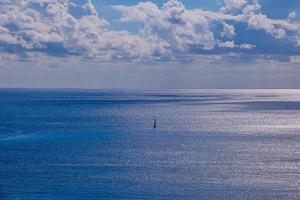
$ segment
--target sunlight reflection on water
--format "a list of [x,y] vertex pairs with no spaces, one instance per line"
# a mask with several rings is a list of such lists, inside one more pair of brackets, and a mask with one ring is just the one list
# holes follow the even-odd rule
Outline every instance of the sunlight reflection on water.
[[[187,199],[300,199],[300,90],[192,90],[146,91],[50,90],[0,90],[0,172],[0,197],[15,198],[85,198],[110,199],[114,198]],[[158,129],[152,129],[154,116],[158,119]]]

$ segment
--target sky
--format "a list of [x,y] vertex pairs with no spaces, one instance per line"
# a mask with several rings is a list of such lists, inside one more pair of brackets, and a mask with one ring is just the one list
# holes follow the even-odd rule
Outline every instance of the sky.
[[133,89],[210,88],[300,88],[300,0],[182,0],[150,1],[122,0],[0,0],[0,87],[5,88],[118,88]]

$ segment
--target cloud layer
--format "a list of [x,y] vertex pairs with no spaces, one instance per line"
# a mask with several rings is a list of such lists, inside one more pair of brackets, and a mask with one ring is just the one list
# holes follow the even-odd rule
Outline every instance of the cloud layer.
[[141,2],[132,6],[119,5],[111,7],[121,15],[119,20],[122,24],[132,23],[139,27],[138,31],[122,30],[115,31],[110,28],[110,22],[104,19],[97,11],[91,0],[26,0],[16,1],[0,0],[0,45],[1,59],[34,59],[36,53],[59,57],[66,56],[72,56],[84,59],[107,62],[114,61],[140,61],[144,62],[161,61],[180,61],[195,60],[195,57],[208,54],[223,55],[231,53],[254,54],[270,54],[270,52],[259,48],[259,40],[251,40],[241,35],[245,32],[254,32],[273,41],[288,43],[295,51],[282,50],[284,54],[291,56],[300,52],[300,26],[295,19],[298,13],[292,12],[284,19],[274,19],[261,12],[261,6],[258,0],[225,0],[218,11],[203,10],[199,8],[188,9],[178,0],[169,0],[160,7],[152,2]]

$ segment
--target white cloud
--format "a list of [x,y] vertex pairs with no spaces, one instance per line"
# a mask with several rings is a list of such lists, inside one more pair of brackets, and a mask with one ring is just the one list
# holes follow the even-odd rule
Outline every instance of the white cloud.
[[[185,51],[192,45],[201,47],[201,49],[212,49],[216,46],[229,46],[233,47],[232,43],[218,44],[218,40],[215,35],[219,34],[224,37],[232,38],[236,35],[235,30],[235,23],[246,23],[249,29],[252,29],[265,32],[277,39],[292,38],[287,33],[297,35],[297,31],[300,30],[300,26],[287,20],[278,20],[269,18],[267,15],[261,13],[261,6],[257,0],[248,1],[242,0],[225,0],[225,6],[220,9],[220,12],[205,11],[200,9],[187,10],[181,3],[175,0],[172,0],[165,4],[161,9],[151,2],[140,3],[135,6],[115,6],[114,8],[119,11],[122,15],[121,21],[125,22],[136,21],[140,22],[143,24],[147,34],[157,36],[168,43],[171,50]],[[223,30],[218,34],[210,25],[216,23],[223,23]],[[245,48],[249,49],[255,46],[243,45],[239,48]],[[203,38],[199,37],[200,34]]]
[[242,44],[238,47],[240,47],[240,49],[249,49],[247,50],[255,48],[256,46],[252,44],[250,44],[244,43],[246,44]]
[[[80,2],[76,0],[30,0],[14,1],[0,0],[0,45],[5,53],[5,46],[21,46],[22,54],[27,55],[27,51],[36,51],[47,52],[51,51],[51,45],[58,45],[68,54],[75,55],[84,59],[92,59],[100,61],[125,60],[151,61],[156,60],[179,60],[185,56],[197,55],[204,51],[210,51],[217,47],[226,48],[230,52],[229,48],[251,49],[255,48],[255,44],[246,44],[237,45],[235,40],[237,23],[247,24],[247,28],[266,32],[272,37],[282,39],[287,38],[295,41],[295,45],[300,44],[300,26],[292,20],[297,16],[295,12],[290,13],[288,19],[284,20],[271,19],[261,12],[261,6],[257,0],[225,0],[225,5],[217,12],[198,9],[188,9],[178,0],[169,0],[160,7],[152,2],[148,1],[129,6],[121,5],[112,7],[121,14],[120,21],[124,23],[131,22],[138,22],[142,27],[136,35],[126,30],[120,31],[114,31],[110,29],[110,23],[99,15],[91,0],[85,0]],[[74,8],[81,10],[80,14],[71,13]],[[231,41],[219,42],[225,38]],[[222,25],[222,30],[215,28]]]
[[225,6],[220,9],[221,12],[226,13],[231,12],[238,9],[240,9],[248,2],[245,0],[224,0],[225,4]]
[[222,36],[225,37],[231,38],[232,37],[236,35],[235,31],[235,27],[234,26],[223,22],[223,31],[221,33]]
[[174,0],[170,0],[161,7],[163,8],[158,8],[154,3],[148,2],[141,2],[134,6],[114,6],[113,8],[120,12],[122,15],[121,22],[136,21],[142,23],[143,27],[139,34],[146,39],[153,36],[161,39],[168,44],[169,51],[187,51],[191,45],[196,46],[202,49],[212,49],[216,43],[213,32],[209,27],[209,20],[204,16],[196,14],[193,10],[187,10],[181,2]]
[[248,16],[253,15],[259,11],[260,11],[261,7],[261,6],[258,2],[258,0],[252,0],[252,2],[247,4],[243,10],[243,12],[242,10],[243,15]]
[[292,20],[296,18],[296,12],[291,12],[290,14],[289,12],[288,19]]
[[234,41],[228,41],[224,42],[219,42],[218,45],[219,47],[224,48],[235,48],[236,46]]
[[[125,58],[137,58],[143,56],[150,57],[156,49],[156,47],[152,48],[152,43],[158,46],[164,46],[158,42],[150,39],[145,41],[139,36],[130,34],[126,31],[115,32],[108,29],[109,22],[99,17],[94,5],[88,0],[81,4],[77,4],[72,1],[52,0],[25,0],[20,2],[18,1],[0,2],[3,4],[0,9],[2,14],[0,14],[0,42],[10,45],[19,45],[27,49],[33,49],[38,50],[47,49],[48,43],[61,43],[66,50],[71,53],[79,54],[84,57],[100,59],[104,61],[116,58],[122,59]],[[71,6],[80,7],[88,13],[81,16],[73,16],[70,12]]]
[[265,15],[261,14],[257,14],[251,16],[248,21],[248,25],[252,28],[253,28],[257,30],[264,30],[272,35],[276,38],[281,38],[285,37],[286,33],[286,32],[284,29],[280,28],[276,28],[272,20],[271,20]]

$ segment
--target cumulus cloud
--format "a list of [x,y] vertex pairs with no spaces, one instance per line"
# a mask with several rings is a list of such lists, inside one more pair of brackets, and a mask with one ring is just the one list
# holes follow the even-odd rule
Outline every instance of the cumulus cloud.
[[136,21],[142,23],[143,27],[139,33],[143,38],[153,37],[153,36],[166,42],[169,50],[182,52],[183,51],[188,51],[190,46],[196,46],[202,49],[212,49],[216,42],[212,31],[209,26],[209,20],[204,16],[195,14],[192,10],[187,10],[181,2],[174,0],[170,0],[161,7],[163,8],[159,8],[154,3],[148,2],[142,2],[132,6],[114,6],[113,8],[120,12],[122,15],[121,22]]
[[286,32],[284,29],[280,28],[276,28],[273,21],[269,19],[266,15],[260,14],[256,14],[258,15],[253,15],[249,18],[248,23],[249,26],[257,30],[264,30],[272,35],[276,38],[281,38],[285,37],[286,33]]
[[228,41],[224,42],[220,42],[218,45],[219,47],[224,48],[235,48],[236,46],[234,41]]
[[223,32],[222,30],[221,35],[224,37],[228,37],[230,38],[236,35],[235,31],[235,27],[234,26],[223,22]]
[[250,44],[244,43],[246,44],[241,44],[239,47],[242,49],[249,49],[247,50],[255,48],[256,46],[252,44]]
[[292,20],[296,18],[296,12],[292,11],[294,12],[289,13],[288,18],[288,19]]
[[[194,57],[194,55],[200,55],[204,52],[215,52],[214,49],[221,48],[228,53],[232,50],[244,49],[251,50],[256,49],[256,44],[248,44],[246,40],[240,43],[234,40],[237,34],[236,28],[237,24],[245,24],[248,29],[265,32],[271,37],[277,39],[286,39],[294,41],[295,45],[300,44],[300,26],[292,20],[296,17],[296,12],[291,12],[287,19],[273,19],[261,12],[261,6],[257,0],[225,0],[219,11],[211,11],[198,8],[188,9],[179,0],[168,0],[161,7],[150,1],[140,2],[135,5],[118,5],[111,7],[121,14],[120,23],[138,23],[141,28],[135,33],[125,30],[115,31],[110,28],[110,22],[104,19],[97,11],[91,0],[28,0],[16,1],[0,0],[0,52],[6,55],[0,58],[4,59],[9,51],[13,51],[20,56],[27,57],[32,52],[39,52],[48,54],[77,56],[83,59],[88,59],[102,61],[127,60],[149,61],[156,60],[179,60],[183,57]],[[219,54],[225,53],[222,50]]]
[[[249,29],[260,31],[264,31],[272,37],[278,39],[282,39],[287,37],[287,32],[294,32],[291,34],[297,34],[297,31],[300,30],[299,25],[291,23],[289,20],[280,20],[272,19],[260,12],[261,6],[257,0],[248,1],[242,0],[224,0],[225,5],[220,10],[220,12],[207,11],[200,9],[187,10],[181,2],[174,0],[170,0],[161,8],[150,2],[143,2],[133,6],[114,6],[114,8],[122,14],[121,22],[138,22],[142,23],[143,27],[141,31],[143,36],[156,36],[166,41],[171,51],[177,50],[180,51],[188,51],[190,46],[208,50],[218,47],[234,48],[238,46],[232,41],[220,42],[216,35],[220,34],[222,37],[233,38],[236,34],[235,29],[236,23],[245,23]],[[242,44],[238,47],[242,49],[253,49],[256,45]],[[213,28],[214,25],[222,24],[223,30],[219,32]]]
[[[152,40],[144,41],[139,36],[133,35],[126,31],[115,32],[108,29],[109,23],[99,16],[94,6],[90,0],[87,0],[80,4],[75,1],[51,0],[26,0],[22,1],[1,1],[0,28],[0,42],[6,45],[18,45],[25,50],[46,51],[52,43],[62,45],[66,52],[72,54],[78,54],[84,57],[91,58],[96,58],[102,60],[110,60],[116,58],[136,58],[140,56],[150,56],[155,49],[151,47],[151,42],[157,42]],[[81,10],[81,15],[75,15],[70,12],[75,7]]]
[[246,0],[224,0],[225,6],[220,9],[221,12],[226,13],[241,9],[247,2]]

